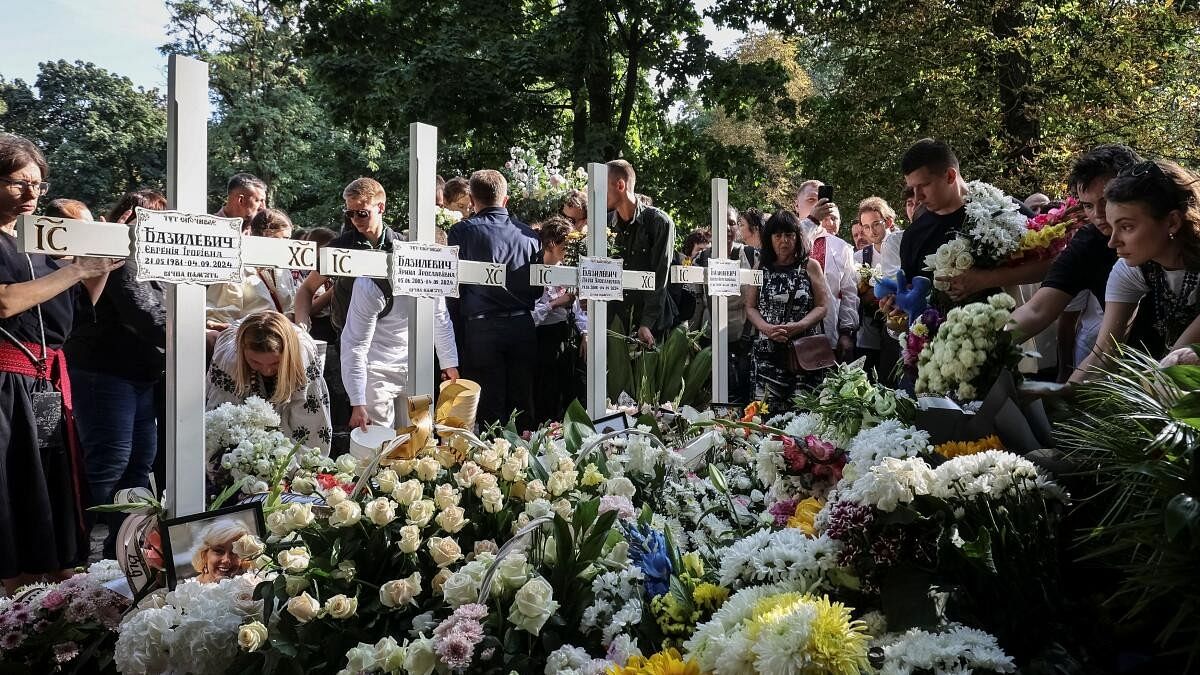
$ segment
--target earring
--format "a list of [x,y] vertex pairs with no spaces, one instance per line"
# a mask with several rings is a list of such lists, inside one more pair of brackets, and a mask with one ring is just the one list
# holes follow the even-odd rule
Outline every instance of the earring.
[[1172,232],[1170,233],[1169,234],[1169,238],[1170,240],[1174,240],[1176,237],[1176,233]]

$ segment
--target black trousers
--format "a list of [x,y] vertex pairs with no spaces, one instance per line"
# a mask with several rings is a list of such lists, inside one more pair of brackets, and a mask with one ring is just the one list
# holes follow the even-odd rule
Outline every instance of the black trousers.
[[571,384],[574,373],[574,359],[568,359],[568,341],[572,328],[567,322],[536,326],[537,344],[537,383],[533,390],[534,410],[534,420],[538,425],[551,421],[561,421],[573,392]]
[[522,316],[475,319],[464,320],[463,376],[480,383],[481,391],[477,419],[482,427],[495,422],[506,423],[513,412],[518,412],[516,423],[519,431],[535,429],[533,417],[533,385],[537,360],[537,339],[532,318],[528,313]]

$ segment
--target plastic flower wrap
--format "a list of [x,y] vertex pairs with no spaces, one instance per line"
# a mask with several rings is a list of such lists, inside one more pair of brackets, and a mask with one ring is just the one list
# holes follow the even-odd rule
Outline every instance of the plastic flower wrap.
[[937,277],[952,277],[976,266],[989,268],[998,266],[1019,250],[1026,231],[1027,218],[1020,212],[1020,206],[1001,190],[981,180],[968,183],[965,201],[966,217],[963,230],[955,238],[939,247],[935,253],[927,256],[924,262],[927,270],[933,271],[936,289],[943,290],[947,288],[945,282],[937,281]]
[[871,670],[867,658],[868,635],[864,623],[851,619],[850,608],[828,599],[787,590],[781,586],[764,586],[745,589],[735,594],[686,643],[686,653],[698,662],[701,672],[723,675],[769,674],[793,672],[818,672],[833,675],[857,675]]
[[1021,355],[1005,328],[1009,321],[1015,302],[1011,296],[1001,293],[990,297],[987,302],[973,303],[950,310],[931,341],[925,344],[919,352],[915,392],[939,395],[953,394],[962,401],[973,400],[987,392],[985,388],[1001,370],[1013,368]]

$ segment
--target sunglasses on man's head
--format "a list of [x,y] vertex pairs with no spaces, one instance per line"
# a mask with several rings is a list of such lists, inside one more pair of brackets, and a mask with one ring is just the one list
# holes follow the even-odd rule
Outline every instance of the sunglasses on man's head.
[[350,218],[358,218],[362,219],[370,217],[372,210],[366,209],[343,209],[343,213]]
[[1138,178],[1143,176],[1150,175],[1156,178],[1165,178],[1165,175],[1158,163],[1151,160],[1143,162],[1126,167],[1121,173],[1121,175]]

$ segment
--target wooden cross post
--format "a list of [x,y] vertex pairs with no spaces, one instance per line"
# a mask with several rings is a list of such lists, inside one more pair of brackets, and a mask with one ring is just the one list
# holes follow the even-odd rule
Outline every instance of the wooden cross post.
[[739,260],[729,260],[728,231],[728,180],[714,177],[711,190],[711,229],[713,253],[709,260],[707,268],[691,266],[671,266],[669,283],[699,284],[706,285],[711,300],[710,309],[712,371],[711,375],[713,403],[727,403],[729,394],[729,344],[731,337],[728,332],[728,297],[740,294],[742,285],[762,286],[762,271],[740,269]]

